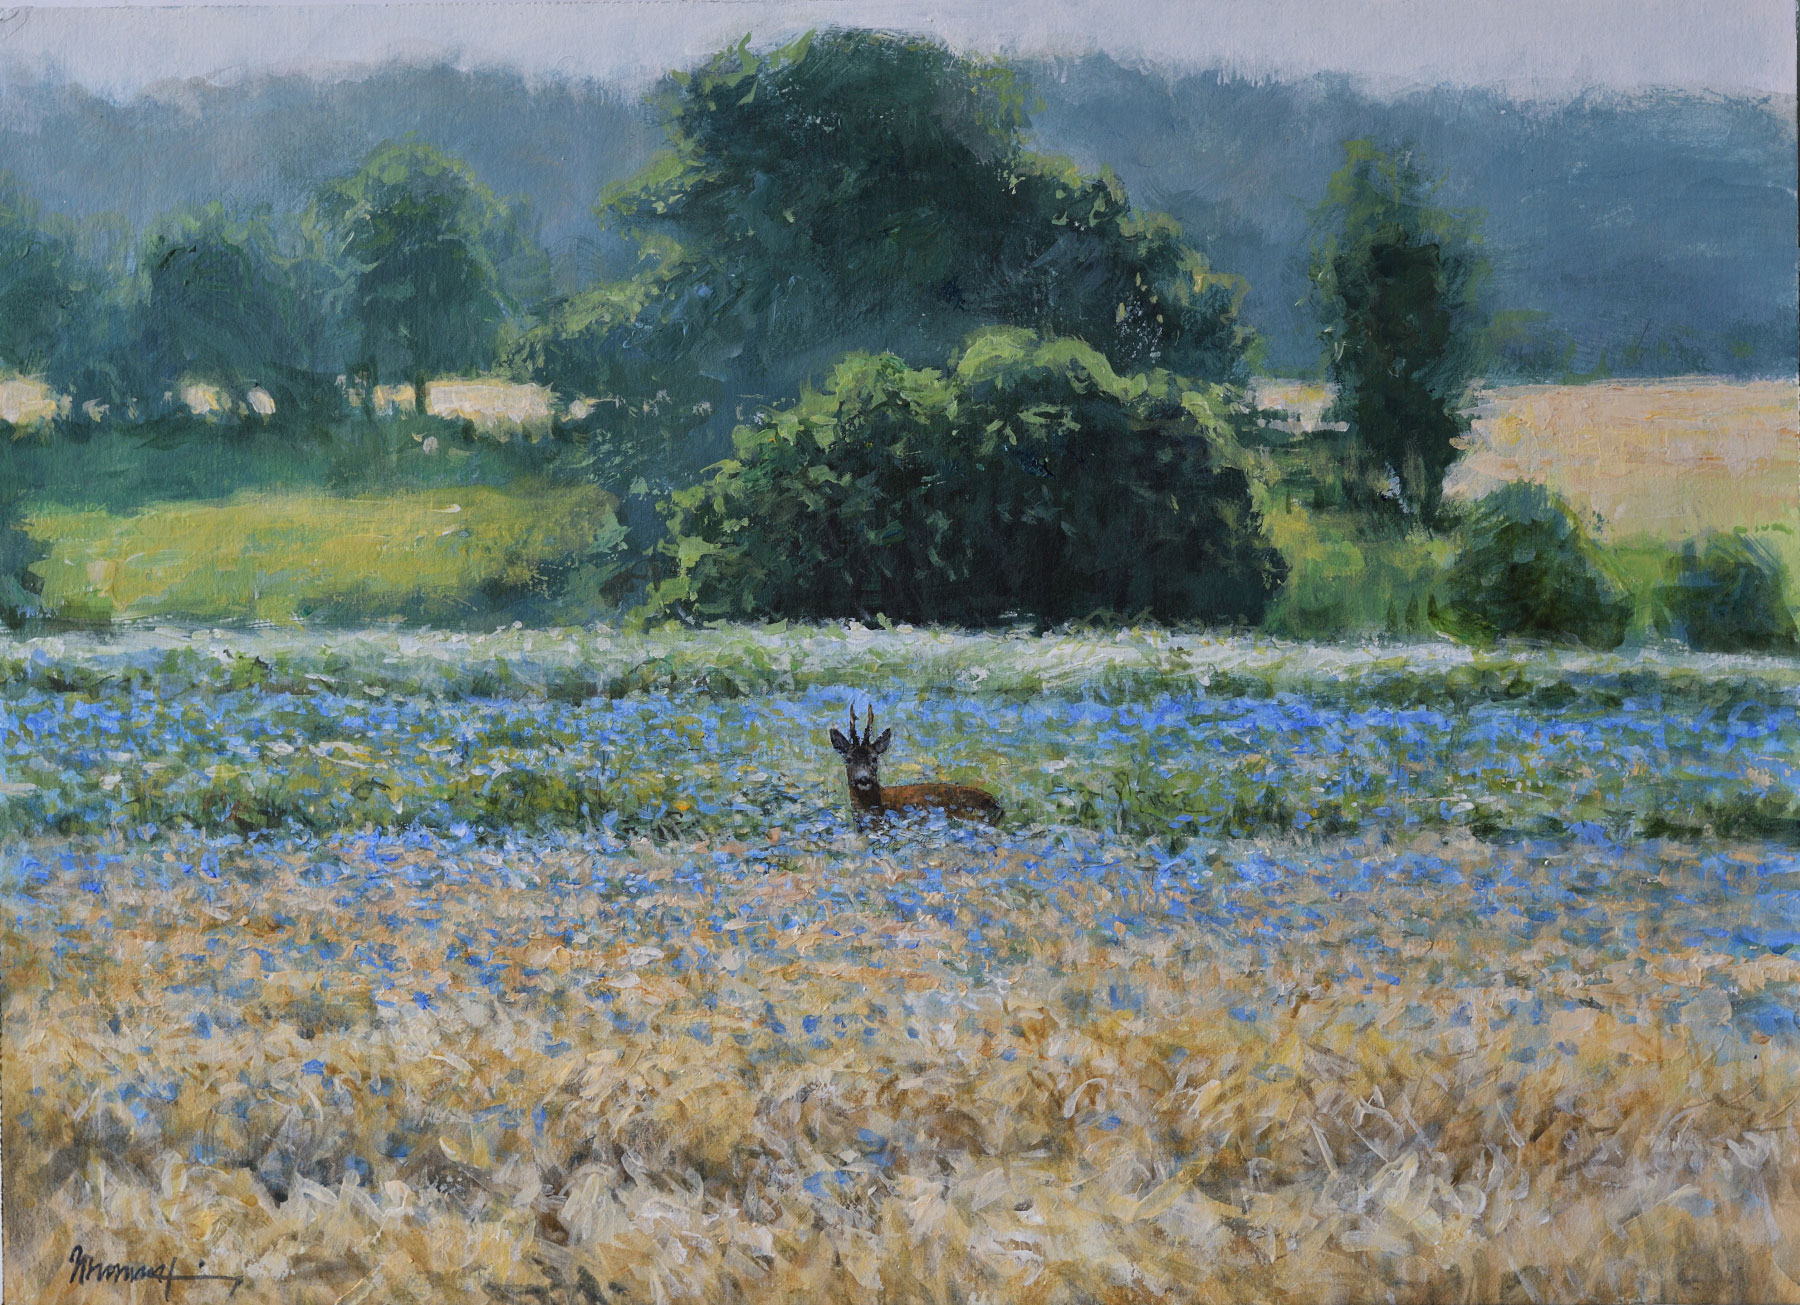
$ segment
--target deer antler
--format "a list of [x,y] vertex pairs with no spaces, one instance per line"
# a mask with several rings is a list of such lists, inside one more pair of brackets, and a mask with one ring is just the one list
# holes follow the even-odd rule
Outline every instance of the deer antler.
[[848,708],[849,714],[850,732],[849,730],[850,742],[853,746],[860,744],[861,740],[858,739],[858,730],[853,703]]
[[867,744],[873,739],[873,727],[874,721],[872,704],[868,704],[866,721],[865,725],[863,742]]

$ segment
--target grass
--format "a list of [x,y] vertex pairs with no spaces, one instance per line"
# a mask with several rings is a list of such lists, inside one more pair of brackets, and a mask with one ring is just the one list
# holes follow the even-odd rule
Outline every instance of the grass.
[[1264,493],[1264,518],[1270,538],[1288,563],[1290,575],[1264,621],[1271,632],[1296,638],[1331,637],[1359,631],[1414,636],[1428,632],[1431,603],[1442,598],[1444,577],[1456,547],[1452,540],[1371,530],[1351,512],[1312,509],[1290,498]]
[[43,641],[5,668],[0,754],[10,757],[0,830],[170,828],[321,833],[365,827],[608,828],[662,836],[701,830],[742,838],[771,821],[793,829],[835,819],[836,763],[819,732],[855,703],[871,702],[901,733],[889,780],[1003,778],[1015,819],[1129,835],[1177,847],[1195,838],[1447,827],[1517,835],[1604,829],[1614,836],[1800,838],[1800,777],[1789,754],[1800,738],[1790,662],[1749,658],[1542,659],[1516,655],[1449,657],[1429,646],[1326,653],[1150,633],[1029,639],[798,629],[683,635],[356,636],[309,650],[302,636],[143,638],[124,648]]
[[[853,626],[655,630],[124,632],[0,645],[0,994],[7,1299],[71,1299],[69,1253],[244,1275],[237,1299],[275,1302],[921,1302],[1800,1301],[1800,663],[1644,650],[1618,655],[1391,641],[1332,646],[1152,629],[980,635]],[[1310,495],[1284,494],[1269,523],[1297,566],[1282,628],[1416,627],[1445,557],[1437,544],[1371,534]],[[864,833],[851,824],[824,727],[867,701],[897,734],[883,778],[975,780],[999,792],[1009,817],[998,831],[929,823]],[[391,584],[488,490],[403,483],[424,455],[390,440],[409,533],[388,543]],[[274,528],[281,502],[317,532],[392,529],[393,505],[358,508],[311,485],[232,505],[234,539]],[[80,513],[96,585],[152,583],[124,505]],[[1655,580],[1669,542],[1616,520],[1611,542],[1626,574]],[[298,568],[317,550],[291,536],[263,555]]]
[[46,605],[67,619],[98,621],[176,616],[206,621],[382,618],[451,619],[475,611],[483,594],[521,592],[543,584],[544,570],[582,551],[611,519],[612,497],[594,488],[520,486],[511,491],[479,486],[397,493],[375,498],[346,498],[306,492],[242,494],[228,501],[155,504],[128,515],[42,507],[26,519],[25,531],[48,555],[34,566]]
[[[404,616],[443,622],[534,615],[547,597],[535,580],[519,591],[490,573],[470,572],[458,592],[397,593],[384,577],[370,585],[366,552],[337,541],[354,532],[389,536],[389,516],[405,527],[417,524],[420,503],[442,490],[441,504],[476,499],[497,506],[489,515],[500,548],[522,541],[529,563],[534,535],[567,536],[570,521],[585,516],[580,578],[562,591],[584,613],[614,576],[604,557],[618,548],[622,532],[609,525],[610,507],[597,513],[581,506],[581,492],[553,491],[546,497],[552,513],[540,527],[509,509],[555,473],[556,441],[511,437],[515,432],[432,416],[348,417],[328,422],[218,423],[183,413],[128,427],[73,422],[0,434],[0,612],[78,621],[172,617],[208,621],[284,620],[299,612],[338,622]],[[226,579],[224,594],[209,593],[204,576],[244,572],[247,555],[278,553],[261,514],[245,504],[270,503],[292,528],[295,541],[336,553],[330,574],[301,558],[311,588],[284,595],[270,590],[263,577]],[[125,563],[137,556],[183,554],[189,585],[177,585],[176,603],[134,601],[122,609],[86,573],[89,563]],[[56,528],[73,528],[77,566],[49,579],[50,603],[18,583],[56,547]],[[126,581],[134,600],[147,598],[138,581],[161,593],[167,576],[137,576]],[[149,531],[172,520],[187,537],[171,541],[149,537]],[[574,559],[565,555],[545,558],[558,573]],[[93,554],[115,542],[129,552]],[[482,543],[469,556],[484,568]]]
[[[1150,630],[983,637],[902,629],[737,627],[700,631],[130,633],[14,642],[0,657],[0,942],[7,1298],[59,1299],[73,1244],[98,1257],[244,1275],[247,1301],[854,1301],[991,1302],[1800,1300],[1800,859],[1762,836],[1796,788],[1800,664],[1771,658],[1474,651],[1441,643],[1333,648]],[[929,822],[864,833],[852,825],[824,727],[868,700],[897,736],[883,777],[979,779],[1009,808],[999,830]]]
[[[1745,529],[1764,538],[1788,566],[1791,604],[1800,612],[1800,512],[1792,490],[1800,471],[1794,388],[1790,383],[1686,380],[1495,388],[1480,396],[1469,455],[1452,471],[1450,494],[1463,500],[1512,478],[1545,480],[1577,506],[1597,514],[1604,541],[1639,599],[1634,638],[1647,635],[1647,597],[1674,545],[1713,529]],[[498,487],[543,473],[550,445],[501,437],[536,423],[541,394],[532,387],[468,383],[445,389],[444,413],[470,411],[492,429],[481,437],[456,419],[406,416],[342,420],[311,431],[246,429],[227,435],[203,420],[182,418],[133,432],[104,429],[78,440],[43,441],[30,434],[0,444],[0,484],[11,479],[23,503],[0,502],[0,518],[79,507],[128,516],[182,501],[212,502],[231,494],[402,496],[420,491],[483,484]],[[1287,434],[1263,451],[1257,492],[1270,535],[1290,564],[1291,577],[1264,619],[1270,633],[1325,639],[1367,633],[1426,635],[1454,544],[1371,524],[1339,507],[1334,438],[1300,434],[1316,428],[1329,396],[1321,385],[1262,382],[1258,402],[1291,413]],[[275,595],[242,601],[231,606],[198,599],[187,609],[156,607],[145,612],[213,620],[242,618],[263,602],[276,610],[291,606]],[[454,602],[399,610],[436,620],[471,619],[489,600],[473,583]],[[0,555],[8,566],[29,563],[43,542],[9,538],[0,519]],[[104,620],[104,605],[82,601],[78,577],[66,577],[56,590],[77,602],[64,616]],[[333,619],[354,621],[394,614],[373,602],[318,606]],[[210,528],[221,556],[234,557],[243,550],[227,530]],[[361,554],[350,548],[339,564],[351,591]],[[583,600],[584,613],[605,604]]]

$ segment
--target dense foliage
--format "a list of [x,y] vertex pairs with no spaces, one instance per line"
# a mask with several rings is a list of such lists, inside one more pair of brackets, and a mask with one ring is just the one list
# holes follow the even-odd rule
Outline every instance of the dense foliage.
[[84,277],[70,224],[53,221],[9,173],[0,172],[0,372],[39,373],[46,371],[58,342],[70,329]]
[[1691,541],[1666,563],[1665,582],[1654,594],[1657,624],[1664,632],[1702,651],[1793,653],[1800,645],[1794,614],[1788,605],[1786,569],[1779,558],[1760,540],[1736,532],[1715,534],[1701,548]]
[[[499,199],[461,161],[407,141],[378,148],[359,169],[325,183],[307,211],[228,210],[219,203],[157,217],[137,237],[106,220],[78,226],[42,213],[10,179],[0,185],[0,369],[40,377],[67,399],[64,422],[85,433],[97,422],[160,422],[186,414],[182,389],[195,384],[217,388],[217,414],[307,419],[336,413],[343,401],[338,376],[414,381],[450,372],[477,373],[491,366],[523,316],[549,293],[548,260],[531,238],[529,214]],[[270,396],[258,408],[245,402],[252,387]]]
[[0,369],[43,378],[61,398],[62,429],[89,432],[97,422],[157,420],[180,408],[179,391],[194,383],[220,388],[228,411],[242,407],[248,389],[260,386],[273,397],[277,411],[313,411],[336,400],[334,377],[342,362],[344,326],[334,294],[336,277],[330,258],[295,214],[233,216],[219,205],[161,216],[137,238],[104,220],[80,226],[44,215],[9,185],[0,206],[0,261]]
[[[1133,208],[1117,179],[1036,153],[1026,87],[1012,66],[892,34],[832,30],[770,52],[738,44],[661,87],[665,154],[601,196],[597,239],[565,246],[557,295],[524,203],[500,198],[463,161],[409,136],[310,191],[310,208],[175,210],[134,231],[122,219],[70,221],[0,184],[0,378],[31,374],[8,394],[23,437],[0,447],[0,615],[9,620],[140,608],[106,592],[116,578],[154,571],[156,551],[70,561],[97,538],[137,538],[129,516],[165,523],[168,500],[222,500],[193,515],[194,575],[236,575],[231,594],[188,595],[165,615],[212,616],[277,601],[229,494],[391,494],[436,486],[589,483],[618,500],[587,549],[559,556],[526,613],[576,619],[652,591],[659,610],[687,616],[791,613],[980,622],[1150,615],[1176,620],[1248,620],[1302,638],[1371,630],[1609,639],[1653,626],[1703,647],[1786,647],[1780,575],[1753,559],[1677,562],[1662,588],[1655,545],[1580,545],[1585,565],[1630,576],[1632,615],[1616,586],[1562,601],[1490,603],[1519,578],[1470,579],[1486,545],[1474,537],[1453,580],[1444,568],[1457,543],[1440,505],[1443,472],[1462,441],[1482,264],[1472,220],[1441,208],[1416,159],[1354,140],[1317,213],[1312,271],[1344,431],[1252,436],[1231,389],[1256,354],[1236,316],[1242,282],[1214,271],[1169,219]],[[468,388],[419,413],[419,381],[500,370],[548,389]],[[520,611],[460,565],[444,611]],[[1036,360],[978,376],[960,344],[984,329],[989,363],[1002,340]],[[343,556],[335,535],[301,532],[286,545],[303,556]],[[1207,248],[1236,246],[1210,221]],[[53,553],[62,583],[40,592]],[[314,497],[308,520],[338,519]]]
[[1353,438],[1379,474],[1392,477],[1392,502],[1432,524],[1437,520],[1445,471],[1459,454],[1453,441],[1469,429],[1464,410],[1475,364],[1475,291],[1481,270],[1470,219],[1432,206],[1430,187],[1411,153],[1386,153],[1365,139],[1345,143],[1346,164],[1333,176],[1315,220],[1320,230],[1311,270],[1326,352],[1326,371],[1338,390],[1331,417],[1347,422]]
[[237,222],[216,204],[198,213],[174,215],[160,222],[145,236],[140,257],[143,285],[133,318],[132,352],[141,373],[134,391],[149,395],[195,381],[215,386],[240,403],[250,387],[259,387],[272,396],[275,412],[314,411],[337,400],[335,379],[342,362],[346,331],[331,302],[335,279],[323,250],[292,222],[275,223],[264,215]]
[[81,399],[123,393],[129,381],[141,381],[142,371],[135,356],[136,327],[132,309],[139,295],[129,269],[132,237],[113,220],[99,219],[80,224],[43,210],[10,173],[0,172],[0,381],[12,375],[44,376],[59,394]]
[[1479,643],[1509,636],[1579,644],[1598,649],[1613,649],[1623,642],[1633,615],[1633,603],[1578,514],[1550,490],[1536,483],[1514,482],[1479,500],[1468,518],[1462,547],[1446,581],[1450,599],[1442,627]]
[[[940,365],[970,330],[996,322],[1082,339],[1122,372],[1159,368],[1205,380],[1241,379],[1245,336],[1235,319],[1240,283],[1214,272],[1168,218],[1134,209],[1115,177],[1081,175],[1068,163],[1027,153],[1024,86],[1000,63],[966,58],[928,41],[867,32],[831,31],[763,55],[742,44],[670,83],[663,99],[670,148],[639,175],[609,191],[599,211],[603,222],[641,241],[652,296],[617,286],[592,289],[551,314],[534,349],[550,366],[550,382],[571,393],[606,393],[636,357],[653,362],[684,431],[708,424],[720,436],[751,406],[814,382],[846,351],[888,351],[915,365]],[[705,395],[703,377],[719,378],[719,392]]]
[[669,98],[671,155],[608,199],[609,217],[629,227],[665,232],[679,242],[688,271],[669,300],[684,309],[689,294],[706,301],[703,319],[740,328],[768,368],[780,354],[821,344],[836,350],[848,343],[940,358],[973,324],[991,320],[1084,339],[1123,371],[1161,367],[1201,379],[1231,379],[1241,364],[1231,279],[1215,276],[1170,220],[1134,210],[1114,178],[1080,176],[1069,165],[1025,152],[1025,87],[1002,65],[959,57],[933,42],[838,30],[760,58],[743,45],[677,82]]
[[415,141],[378,148],[356,172],[327,184],[316,201],[317,220],[333,235],[350,279],[349,302],[361,334],[354,370],[376,381],[407,377],[417,385],[435,374],[480,372],[494,362],[502,332],[515,315],[549,291],[549,262],[530,237],[526,216],[516,206],[503,203],[460,161]]
[[1120,377],[1092,347],[999,328],[972,337],[948,373],[908,367],[895,355],[854,355],[839,365],[824,388],[736,430],[737,453],[709,480],[675,495],[666,552],[677,568],[656,590],[659,601],[702,615],[884,616],[900,620],[988,624],[1016,615],[1052,621],[1096,615],[1149,613],[1164,619],[1257,620],[1285,569],[1262,535],[1245,474],[1219,456],[1231,447],[1231,391],[1184,388],[1165,372]]

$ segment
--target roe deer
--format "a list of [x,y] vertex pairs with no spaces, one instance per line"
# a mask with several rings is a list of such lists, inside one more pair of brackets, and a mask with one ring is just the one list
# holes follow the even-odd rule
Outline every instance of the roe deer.
[[836,728],[830,730],[831,743],[845,761],[850,793],[859,821],[868,816],[879,817],[893,811],[938,809],[950,815],[997,823],[1003,813],[998,801],[989,793],[977,787],[931,782],[884,788],[877,777],[881,756],[890,746],[892,731],[885,728],[878,738],[873,736],[873,710],[871,705],[859,740],[853,707],[850,714],[851,731],[848,739]]

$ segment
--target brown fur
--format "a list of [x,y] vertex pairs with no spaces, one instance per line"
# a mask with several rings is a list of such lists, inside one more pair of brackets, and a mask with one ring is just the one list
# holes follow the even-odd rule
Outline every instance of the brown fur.
[[860,737],[852,711],[848,738],[835,728],[829,732],[834,747],[844,759],[851,800],[860,818],[884,815],[888,812],[914,810],[940,810],[951,816],[982,820],[996,825],[1004,812],[993,795],[977,787],[935,782],[883,787],[878,778],[880,758],[891,742],[891,730],[874,737],[872,707]]
[[937,808],[951,815],[997,823],[1003,812],[995,796],[980,788],[940,782],[926,782],[899,786],[883,786],[874,793],[872,799],[853,792],[853,803],[862,811],[888,811]]

